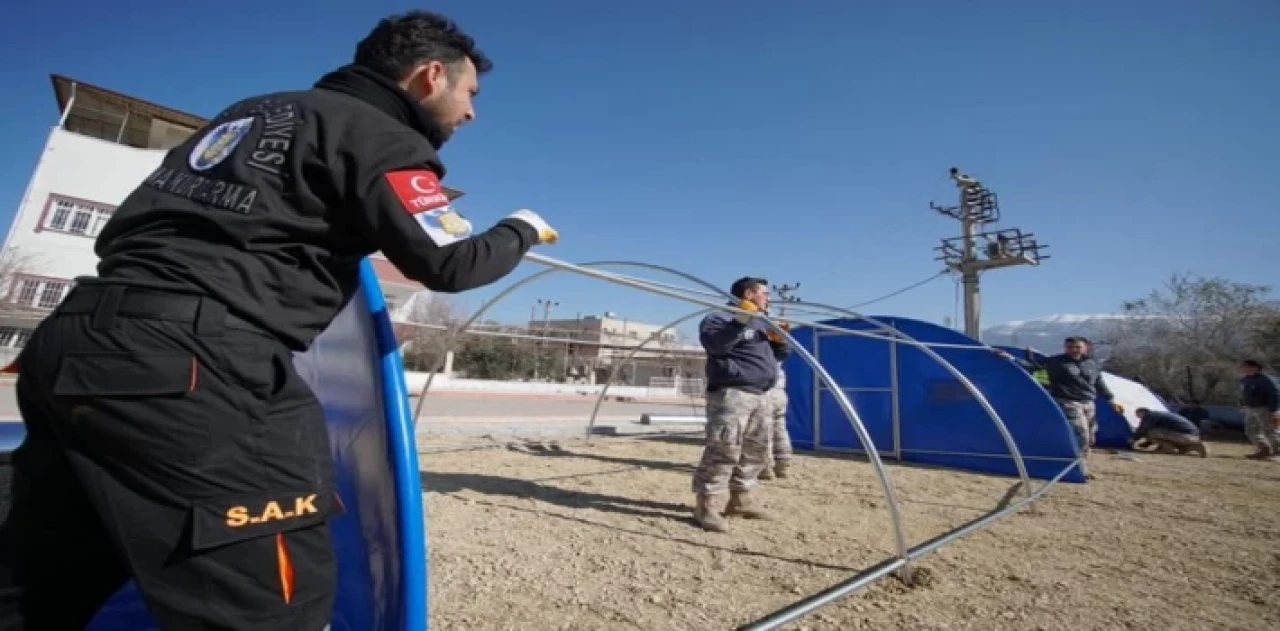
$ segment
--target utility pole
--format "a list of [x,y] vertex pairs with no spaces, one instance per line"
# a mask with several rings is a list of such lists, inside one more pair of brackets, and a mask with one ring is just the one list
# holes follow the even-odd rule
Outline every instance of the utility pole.
[[[549,315],[551,310],[560,304],[556,301],[540,298],[536,300],[536,306],[542,307],[543,311],[542,321],[543,325],[542,337],[546,337],[549,332]],[[535,342],[535,353],[534,372],[533,379],[536,381],[539,375],[539,366],[541,358],[541,350],[545,341],[540,339]],[[532,320],[533,311],[531,309],[531,320],[530,324],[531,334],[534,322]]]
[[802,285],[798,282],[793,285],[784,284],[782,285],[773,285],[772,289],[776,293],[778,300],[781,304],[779,305],[778,312],[779,317],[785,315],[786,303],[793,302],[798,302],[799,298],[792,293]]
[[[965,334],[975,339],[980,338],[980,272],[1022,265],[1037,265],[1049,257],[1040,253],[1049,246],[1040,245],[1031,233],[1024,233],[1018,228],[983,231],[984,225],[998,223],[1000,215],[996,194],[971,176],[960,173],[956,167],[951,167],[949,174],[959,190],[959,206],[939,206],[931,202],[930,207],[937,212],[959,221],[961,225],[961,236],[942,239],[937,260],[943,261],[949,269],[961,274],[964,291],[964,312]],[[987,242],[980,252],[977,243],[980,238]]]

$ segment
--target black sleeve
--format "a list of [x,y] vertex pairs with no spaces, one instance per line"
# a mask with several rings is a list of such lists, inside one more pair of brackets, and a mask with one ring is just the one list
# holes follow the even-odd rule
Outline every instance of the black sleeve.
[[1267,375],[1258,372],[1258,380],[1264,395],[1264,407],[1268,409],[1273,413],[1280,411],[1280,387],[1278,387],[1276,381],[1272,379]]
[[1104,399],[1110,402],[1114,400],[1114,395],[1107,384],[1103,375],[1101,364],[1097,365],[1096,389],[1097,393]]
[[1152,427],[1153,423],[1152,415],[1149,412],[1148,415],[1143,418],[1131,436],[1132,440],[1136,441],[1145,437]]
[[[405,276],[422,284],[430,290],[451,293],[477,288],[495,282],[513,271],[525,254],[539,240],[535,228],[519,220],[505,219],[484,232],[444,245],[438,244],[420,224],[415,211],[422,211],[402,201],[387,175],[395,171],[401,182],[406,178],[405,172],[415,171],[439,185],[438,179],[427,158],[393,138],[382,136],[383,143],[364,138],[357,148],[365,151],[352,151],[347,166],[348,197],[358,220],[374,243]],[[437,205],[445,205],[442,197]]]

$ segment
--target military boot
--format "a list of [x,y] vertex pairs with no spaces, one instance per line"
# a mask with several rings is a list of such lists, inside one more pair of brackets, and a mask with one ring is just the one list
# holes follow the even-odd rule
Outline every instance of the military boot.
[[1197,453],[1201,458],[1205,458],[1209,457],[1207,446],[1202,442],[1196,442],[1187,446],[1187,453]]
[[788,471],[790,467],[790,460],[777,460],[773,468],[773,475],[780,479],[788,477]]
[[[765,466],[758,475],[757,479],[762,480],[771,480],[775,478],[775,467],[771,466]],[[781,474],[776,477],[783,477]]]
[[714,532],[726,532],[727,524],[722,515],[725,503],[725,496],[721,494],[708,495],[704,494],[698,494],[694,517],[703,529]]
[[772,518],[770,514],[760,509],[754,500],[750,492],[744,491],[732,491],[730,500],[724,514],[727,516],[732,515],[737,515],[747,519],[751,519],[768,520]]
[[1264,444],[1257,447],[1255,452],[1246,456],[1246,458],[1257,460],[1265,460],[1269,459],[1274,455],[1269,444]]

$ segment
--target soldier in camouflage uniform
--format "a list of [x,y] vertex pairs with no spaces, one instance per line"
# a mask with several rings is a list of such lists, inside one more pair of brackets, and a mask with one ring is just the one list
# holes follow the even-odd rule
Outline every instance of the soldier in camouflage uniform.
[[[1097,429],[1097,415],[1096,400],[1101,397],[1119,414],[1123,414],[1124,408],[1114,401],[1114,396],[1103,378],[1101,364],[1089,354],[1089,342],[1085,338],[1073,336],[1064,339],[1064,352],[1039,362],[1029,354],[1025,361],[1014,360],[1033,371],[1045,371],[1048,382],[1047,388],[1051,396],[1062,409],[1075,437],[1082,459],[1080,466],[1083,474],[1091,480],[1095,477],[1087,467],[1088,458],[1091,453]],[[1013,359],[1008,353],[997,351],[1000,356]]]
[[[785,372],[780,361],[778,368],[778,377],[773,388],[766,394],[770,407],[770,436],[768,453],[770,457],[759,477],[762,481],[776,478],[786,478],[791,464],[793,452],[786,424],[787,398]],[[781,342],[782,338],[771,331],[770,339]]]
[[[704,451],[693,476],[692,487],[696,497],[695,518],[704,529],[719,532],[727,530],[724,515],[738,515],[748,518],[765,519],[769,516],[757,507],[752,491],[768,457],[771,424],[771,407],[767,394],[773,387],[778,375],[778,364],[790,350],[784,342],[770,339],[768,324],[751,313],[739,315],[725,311],[710,314],[700,323],[700,341],[706,353],[707,419]],[[730,290],[735,299],[731,305],[748,312],[765,312],[769,299],[768,283],[765,279],[746,277],[735,282]]]
[[1272,378],[1262,370],[1262,364],[1255,360],[1243,360],[1240,366],[1240,402],[1245,418],[1245,432],[1248,439],[1256,448],[1255,452],[1246,457],[1253,459],[1269,460],[1280,454],[1280,389]]

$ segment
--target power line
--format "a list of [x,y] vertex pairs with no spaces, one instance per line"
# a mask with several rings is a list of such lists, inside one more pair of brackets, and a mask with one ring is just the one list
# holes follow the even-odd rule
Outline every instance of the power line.
[[922,280],[890,293],[877,298],[853,305],[846,308],[851,310],[886,300],[917,288],[935,280],[947,274],[950,270],[944,269]]
[[[936,259],[943,261],[951,270],[960,273],[964,288],[964,332],[975,340],[980,338],[980,273],[987,271],[1022,265],[1038,265],[1048,257],[1040,252],[1048,248],[1037,241],[1033,234],[1014,228],[979,232],[986,225],[1000,221],[1000,211],[996,194],[974,178],[952,167],[949,175],[959,190],[959,203],[955,206],[940,206],[930,202],[930,208],[961,223],[961,236],[944,239],[936,249],[941,253]],[[987,242],[981,253],[977,241],[981,238]]]

